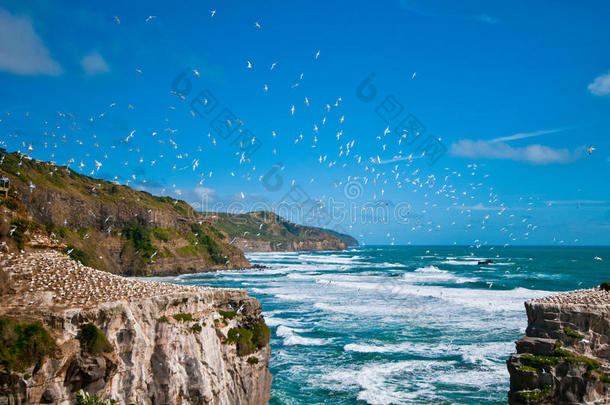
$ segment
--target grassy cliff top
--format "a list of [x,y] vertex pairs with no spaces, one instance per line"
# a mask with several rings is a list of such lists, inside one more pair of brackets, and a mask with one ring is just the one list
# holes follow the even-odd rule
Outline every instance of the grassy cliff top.
[[124,203],[145,208],[170,209],[181,215],[193,215],[193,210],[186,202],[168,197],[158,197],[144,191],[139,191],[127,186],[120,185],[106,180],[93,178],[76,172],[67,166],[58,166],[51,162],[38,161],[22,154],[14,153],[6,153],[0,168],[0,175],[6,175],[13,182],[12,186],[17,186],[17,181],[27,186],[32,185],[75,195],[83,198],[94,199],[107,203]]
[[218,228],[228,234],[231,238],[236,237],[248,239],[253,238],[260,240],[272,242],[311,241],[321,241],[336,238],[345,242],[349,246],[359,245],[357,241],[349,235],[345,235],[334,231],[295,224],[285,219],[270,211],[256,211],[242,214],[218,213],[205,213],[206,217]]

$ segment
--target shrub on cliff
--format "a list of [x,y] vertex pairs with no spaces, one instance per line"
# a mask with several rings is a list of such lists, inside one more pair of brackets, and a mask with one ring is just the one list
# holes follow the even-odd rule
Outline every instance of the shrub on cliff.
[[247,328],[233,328],[229,330],[226,343],[236,343],[237,349],[237,353],[239,356],[243,356],[251,354],[264,347],[269,343],[270,335],[270,331],[263,320],[260,320],[257,324],[248,326]]
[[11,289],[9,285],[10,278],[9,274],[5,271],[1,269],[0,270],[0,295],[3,295],[8,293],[12,290]]
[[103,353],[108,353],[113,351],[113,348],[103,332],[92,323],[89,323],[82,326],[78,338],[81,344],[81,348],[85,351],[91,354],[96,355]]
[[117,401],[112,399],[102,399],[96,395],[92,395],[85,391],[81,389],[76,393],[76,405],[112,405],[117,404]]
[[[216,264],[225,264],[227,260],[220,246],[208,233],[209,232],[215,233],[211,231],[212,227],[200,225],[197,223],[191,223],[191,230],[199,248],[205,250],[209,255],[211,260]],[[219,233],[214,227],[215,231]]]
[[71,258],[76,261],[77,261],[86,266],[90,265],[89,264],[89,257],[86,252],[71,245],[68,245],[64,252],[66,254]]
[[54,340],[49,333],[43,326],[41,322],[23,323],[19,323],[14,320],[6,318],[0,318],[0,365],[9,370],[22,371],[35,364],[35,372],[39,369],[43,361],[47,357],[52,357],[56,355],[59,350]]
[[141,225],[132,225],[124,229],[122,233],[125,238],[132,243],[134,248],[138,251],[141,256],[149,261],[157,249],[152,245],[151,236],[151,231],[147,228]]
[[604,282],[599,286],[602,290],[606,291],[610,291],[610,282]]
[[17,245],[17,249],[23,249],[27,240],[26,232],[35,228],[35,225],[29,221],[21,218],[18,218],[11,221],[12,229],[11,228],[12,234],[9,231],[9,236],[11,236]]
[[190,313],[179,313],[181,314],[177,314],[173,315],[173,318],[178,321],[184,322],[191,321],[195,321],[195,320]]

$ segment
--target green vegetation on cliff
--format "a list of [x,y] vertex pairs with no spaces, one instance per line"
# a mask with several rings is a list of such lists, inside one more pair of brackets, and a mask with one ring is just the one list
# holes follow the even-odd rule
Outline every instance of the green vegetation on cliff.
[[269,211],[256,211],[242,214],[218,213],[208,213],[207,217],[213,222],[214,226],[225,232],[232,238],[236,237],[240,238],[258,240],[270,242],[299,242],[308,241],[317,242],[335,239],[335,238],[349,246],[357,246],[358,242],[353,237],[330,230],[306,226],[295,224]]
[[8,241],[10,248],[23,249],[32,236],[37,233],[50,235],[69,247],[64,252],[84,264],[102,270],[133,276],[180,273],[198,271],[211,268],[236,268],[248,266],[248,262],[241,251],[228,243],[227,236],[210,224],[202,222],[202,215],[194,211],[186,202],[167,197],[159,197],[105,180],[97,179],[78,173],[67,167],[39,161],[18,153],[1,153],[0,175],[8,176],[11,182],[9,197],[0,199],[0,241]]
[[243,328],[231,328],[228,333],[226,343],[235,343],[237,347],[237,354],[240,356],[245,356],[251,354],[264,347],[269,343],[270,335],[270,330],[265,323],[263,319],[257,323]]
[[81,348],[86,352],[96,355],[104,353],[109,353],[113,351],[113,348],[107,338],[101,330],[92,323],[89,323],[82,326],[78,338],[81,344]]
[[55,356],[59,350],[54,340],[49,333],[43,326],[41,322],[21,323],[11,319],[5,318],[0,318],[0,365],[8,370],[22,371],[34,365],[36,370],[41,366],[45,358]]

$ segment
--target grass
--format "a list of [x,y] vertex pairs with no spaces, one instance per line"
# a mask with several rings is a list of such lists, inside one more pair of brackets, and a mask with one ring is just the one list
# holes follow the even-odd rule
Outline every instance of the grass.
[[247,363],[252,365],[257,364],[258,364],[259,361],[258,358],[252,356],[247,359]]
[[264,320],[260,320],[257,324],[250,325],[246,328],[231,328],[228,333],[226,343],[235,343],[237,347],[237,353],[239,356],[243,356],[251,354],[263,348],[269,343],[270,331],[264,322]]
[[194,256],[198,256],[199,254],[197,250],[194,246],[190,245],[188,245],[177,249],[176,252],[179,256],[185,257]]
[[163,242],[167,242],[177,235],[176,231],[170,228],[153,228],[151,232],[154,237],[159,240]]
[[113,348],[107,338],[101,330],[92,323],[89,323],[82,326],[78,338],[81,344],[81,348],[85,351],[91,354],[98,355],[104,353],[109,353],[113,351]]
[[89,255],[85,252],[82,250],[77,248],[72,245],[68,245],[66,249],[65,248],[64,253],[68,254],[68,256],[74,260],[79,262],[84,265],[87,266],[89,265]]
[[157,249],[155,247],[152,243],[151,237],[152,233],[151,230],[141,225],[132,225],[128,227],[123,229],[122,234],[133,246],[140,256],[141,256],[147,260],[150,260]]
[[[208,225],[201,225],[197,223],[191,223],[191,230],[199,248],[205,250],[209,255],[211,260],[216,264],[225,264],[227,260],[220,245],[208,234],[213,232],[209,230],[213,228]],[[220,234],[216,229],[216,234]]]
[[552,385],[546,385],[541,389],[527,390],[517,391],[516,394],[517,395],[527,402],[532,402],[539,401],[546,397],[550,393],[552,389]]
[[519,371],[528,372],[537,372],[540,371],[536,368],[525,365],[523,365],[518,368]]
[[158,322],[163,323],[168,323],[169,321],[169,319],[167,317],[163,316],[159,318],[158,317]]
[[[180,215],[185,216],[193,211],[186,202],[176,200],[170,197],[158,197],[144,191],[138,191],[126,186],[118,185],[101,179],[97,179],[77,173],[64,166],[53,166],[46,162],[39,162],[25,158],[17,153],[5,153],[4,160],[0,172],[10,177],[13,185],[20,183],[28,184],[30,181],[38,186],[106,203],[123,203],[138,207],[166,209],[174,211]],[[90,192],[90,186],[94,186],[99,194],[94,196]]]
[[11,221],[12,228],[13,230],[12,235],[10,235],[15,242],[18,249],[22,249],[25,247],[25,243],[28,239],[26,235],[27,231],[32,231],[38,228],[40,226],[36,223],[22,218],[18,218]]
[[35,372],[39,369],[46,357],[55,357],[59,350],[54,340],[49,333],[43,326],[41,322],[24,323],[20,323],[14,320],[6,318],[0,318],[0,365],[9,370],[23,371],[31,366],[35,365]]
[[547,366],[553,366],[565,362],[572,364],[584,364],[588,367],[584,374],[585,377],[591,377],[595,373],[602,382],[606,383],[610,382],[610,377],[603,372],[600,364],[596,360],[561,348],[562,346],[561,341],[555,342],[554,354],[551,356],[533,355],[528,353],[520,355],[521,360],[524,364],[518,369],[522,371],[539,371]]
[[173,315],[173,318],[177,321],[185,322],[190,321],[195,321],[195,320],[190,313],[179,313],[181,314],[177,314]]
[[584,339],[585,336],[582,334],[571,328],[566,326],[565,328],[564,326],[564,333],[569,337],[580,340]]
[[234,311],[227,311],[219,310],[218,312],[223,318],[231,320],[236,316],[236,312]]
[[191,331],[194,333],[198,333],[202,331],[202,329],[201,325],[197,324],[196,324],[191,327]]

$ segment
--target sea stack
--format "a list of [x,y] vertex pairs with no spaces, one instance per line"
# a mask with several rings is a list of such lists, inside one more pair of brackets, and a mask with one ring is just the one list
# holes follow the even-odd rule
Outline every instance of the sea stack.
[[[262,405],[268,403],[272,378],[268,368],[270,356],[269,331],[264,322],[259,302],[246,294],[245,290],[204,288],[126,278],[87,267],[54,250],[41,249],[18,253],[0,253],[0,265],[2,288],[0,299],[0,325],[3,350],[0,371],[0,404],[47,403],[67,404],[74,403],[76,392],[82,390],[103,399],[111,399],[123,404],[245,404]],[[36,350],[28,351],[28,343],[32,343]]]
[[595,288],[570,292],[527,301],[525,305],[528,319],[528,325],[525,337],[516,342],[517,354],[511,355],[507,362],[510,378],[509,404],[605,404],[610,402],[610,292],[600,288]]

